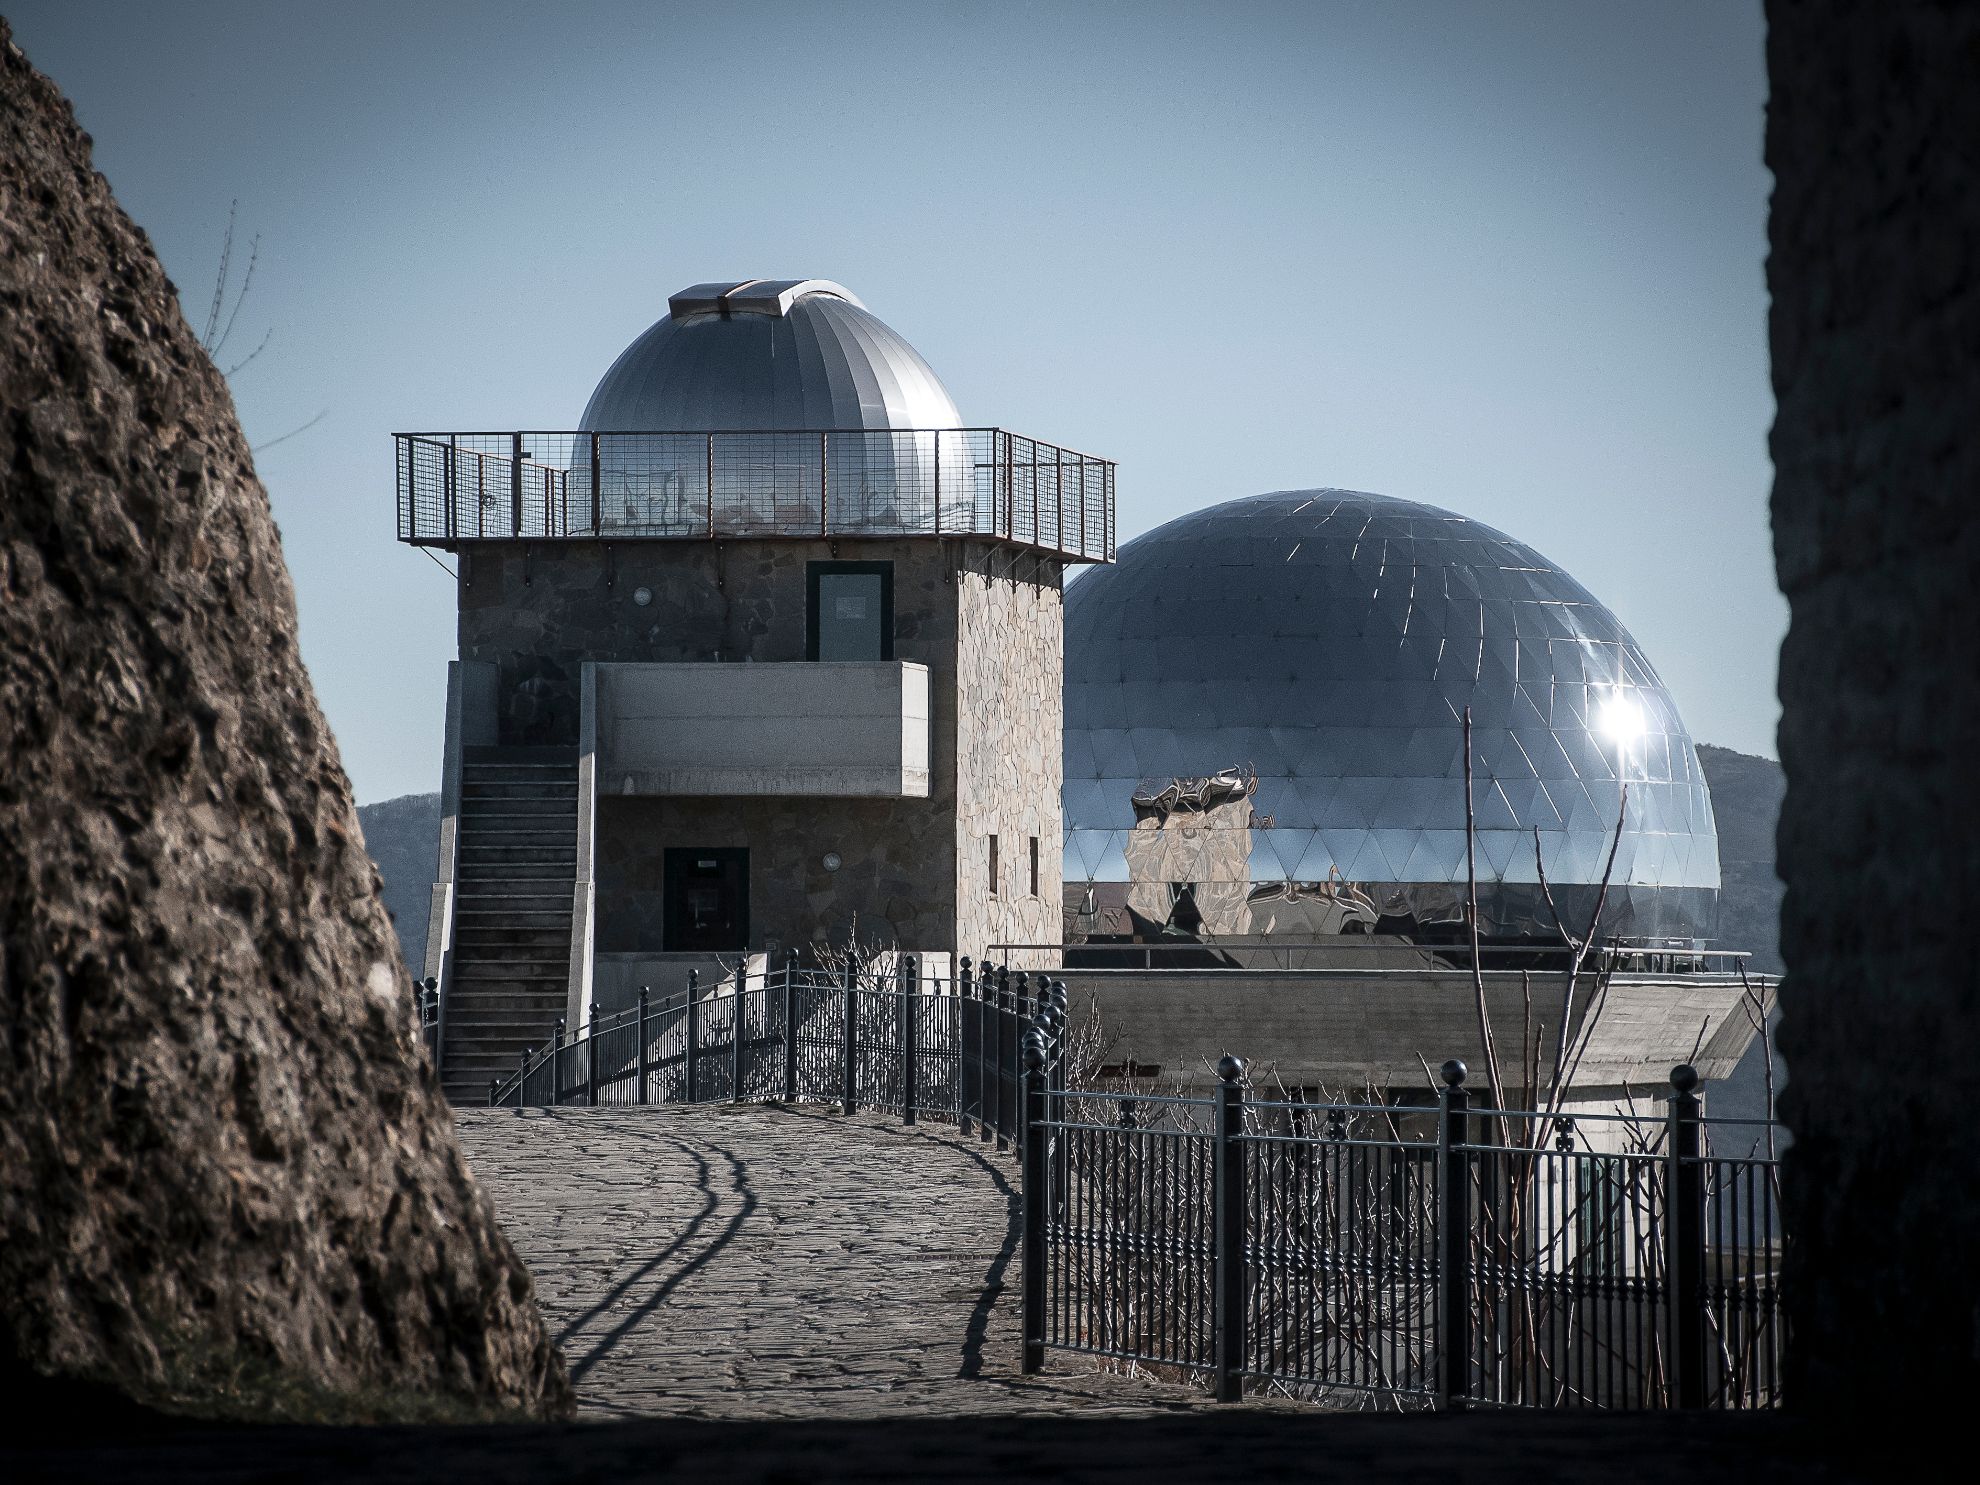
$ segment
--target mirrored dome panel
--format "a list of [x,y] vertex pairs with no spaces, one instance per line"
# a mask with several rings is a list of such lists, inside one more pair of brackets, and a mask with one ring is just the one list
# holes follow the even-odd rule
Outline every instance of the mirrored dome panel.
[[1261,494],[1184,516],[1121,547],[1117,565],[1086,574],[1066,590],[1065,876],[1070,939],[1309,937],[1349,931],[1446,937],[1462,929],[1467,879],[1462,714],[1472,711],[1475,836],[1483,932],[1496,937],[1556,939],[1555,913],[1585,931],[1614,846],[1602,933],[1638,939],[1693,941],[1713,934],[1719,871],[1711,805],[1691,740],[1655,670],[1619,621],[1567,572],[1504,533],[1440,508],[1358,492],[1319,489]]

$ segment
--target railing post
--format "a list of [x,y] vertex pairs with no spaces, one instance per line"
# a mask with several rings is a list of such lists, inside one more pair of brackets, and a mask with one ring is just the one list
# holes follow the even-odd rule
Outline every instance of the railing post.
[[591,483],[590,498],[592,535],[597,536],[602,530],[601,512],[601,459],[599,446],[601,435],[594,431],[590,436],[590,471]]
[[524,459],[522,434],[518,431],[511,434],[511,536],[520,539],[523,529],[523,465]]
[[1046,1096],[1049,1060],[1045,1033],[1035,1028],[1026,1035],[1022,1048],[1024,1063],[1023,1083],[1027,1129],[1022,1160],[1021,1338],[1021,1373],[1034,1375],[1043,1369],[1046,1281],[1046,1223],[1049,1181],[1047,1159]]
[[684,1054],[684,1102],[691,1104],[696,1101],[695,1077],[697,1062],[697,1045],[699,1028],[698,973],[690,968],[687,973],[685,1014],[684,1019],[686,1036]]
[[902,1092],[903,1124],[911,1126],[916,1123],[916,1103],[918,1094],[917,1063],[919,1055],[918,996],[917,962],[910,956],[902,956],[899,966],[900,1003],[902,1018],[901,1026]]
[[560,1016],[556,1021],[549,1050],[549,1059],[551,1067],[551,1107],[561,1106],[564,1091],[562,1080],[562,1055],[566,1033],[566,1021]]
[[979,968],[979,1013],[981,1029],[979,1048],[980,1107],[979,1126],[981,1141],[987,1144],[996,1140],[1001,1118],[1001,1032],[1002,1000],[997,969],[986,964]]
[[844,1022],[843,1029],[844,1047],[842,1099],[843,1111],[848,1117],[858,1110],[857,991],[858,967],[855,948],[849,944],[847,962],[843,973],[844,989]]
[[991,1026],[992,1034],[991,1073],[993,1088],[993,1119],[995,1144],[999,1151],[1007,1150],[1010,1119],[1006,1095],[1006,1084],[1012,1051],[1015,1044],[1012,1007],[1013,1001],[1008,964],[998,966],[993,988],[995,999]]
[[598,1042],[597,1033],[598,1011],[595,1001],[589,1011],[586,1040],[587,1052],[587,1103],[594,1108],[598,1103],[598,1067],[597,1054]]
[[742,954],[736,961],[736,980],[732,1024],[732,1102],[742,1102],[744,1094],[745,1057],[744,1052],[745,996],[747,973],[747,956]]
[[1468,1070],[1461,1060],[1453,1059],[1442,1064],[1438,1139],[1436,1313],[1438,1352],[1434,1404],[1440,1410],[1460,1410],[1468,1399],[1471,1354],[1469,1179],[1470,1156],[1466,1149],[1468,1094],[1463,1085]]
[[1218,1064],[1213,1160],[1214,1285],[1213,1296],[1213,1385],[1217,1402],[1237,1402],[1242,1396],[1247,1343],[1245,1305],[1246,1248],[1244,1167],[1241,1141],[1244,1119],[1244,1061],[1226,1054]]
[[972,1133],[972,1103],[975,1086],[972,1058],[977,1042],[972,1026],[974,1012],[972,960],[964,954],[958,961],[956,1020],[958,1043],[957,1076],[957,1119],[959,1135],[966,1137]]
[[797,1084],[796,956],[794,951],[786,960],[784,972],[783,999],[783,1101],[788,1104],[796,1102]]
[[[519,1060],[517,1084],[517,1109],[526,1108],[526,1078],[532,1049],[524,1048],[519,1054]],[[554,1086],[554,1060],[553,1062],[553,1088]]]
[[488,1102],[489,1107],[496,1107],[498,1102],[497,1098],[499,1082],[499,1077],[491,1076],[489,1083]]
[[1705,1406],[1704,1286],[1706,1230],[1704,1166],[1701,1157],[1701,1102],[1694,1092],[1699,1076],[1690,1064],[1680,1064],[1671,1070],[1666,1175],[1666,1292],[1669,1335],[1671,1405],[1692,1410]]
[[649,1086],[650,1070],[649,1037],[649,987],[641,986],[638,997],[637,1026],[638,1043],[637,1058],[638,1092],[637,1103],[644,1106],[650,1102]]

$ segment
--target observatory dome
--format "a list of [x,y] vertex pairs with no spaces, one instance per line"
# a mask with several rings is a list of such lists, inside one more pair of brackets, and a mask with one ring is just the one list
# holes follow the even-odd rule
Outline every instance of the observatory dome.
[[599,382],[580,421],[581,430],[600,432],[954,428],[962,423],[955,405],[937,375],[908,342],[870,312],[848,290],[827,280],[736,281],[697,285],[669,298],[669,314],[632,341]]
[[1626,812],[1601,931],[1644,940],[1698,940],[1714,932],[1719,868],[1711,804],[1692,742],[1654,668],[1618,620],[1571,576],[1525,544],[1448,510],[1376,495],[1316,488],[1265,494],[1186,515],[1140,537],[1066,591],[1065,788],[1067,927],[1075,936],[1306,937],[1353,931],[1448,937],[1464,924],[1466,849],[1462,716],[1470,708],[1481,927],[1494,937],[1555,937],[1554,915],[1541,892],[1534,840],[1562,917],[1584,930],[1599,890],[1626,780]]

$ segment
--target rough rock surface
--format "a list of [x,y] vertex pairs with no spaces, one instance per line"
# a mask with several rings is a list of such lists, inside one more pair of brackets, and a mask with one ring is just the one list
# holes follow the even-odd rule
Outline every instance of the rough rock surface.
[[1971,939],[1980,885],[1980,516],[1980,435],[1980,35],[1980,8],[1968,3],[1861,4],[1859,0],[1770,2],[1767,158],[1776,178],[1770,227],[1771,346],[1778,413],[1772,436],[1775,558],[1792,617],[1781,660],[1781,757],[1789,783],[1777,838],[1784,899],[1781,1050],[1793,1072],[1782,1110],[1797,1139],[1784,1172],[1789,1226],[1790,1403],[1820,1416],[1953,1417],[1967,1409],[1980,1352],[1980,1150],[1969,1105],[1980,1056],[1980,980]]
[[198,1413],[328,1418],[556,1415],[569,1409],[569,1384],[535,1307],[531,1281],[467,1171],[411,1017],[412,993],[359,836],[347,783],[298,654],[293,598],[272,518],[222,380],[196,343],[146,239],[117,208],[64,99],[24,58],[0,21],[0,1097],[0,1379],[9,1395],[103,1383],[143,1400]]

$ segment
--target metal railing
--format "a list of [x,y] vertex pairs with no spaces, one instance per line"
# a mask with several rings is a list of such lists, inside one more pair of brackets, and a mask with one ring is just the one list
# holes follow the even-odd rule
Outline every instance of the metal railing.
[[1778,1171],[1766,1123],[1704,1119],[1692,1068],[1676,1067],[1662,1117],[1473,1109],[1461,1061],[1445,1062],[1436,1103],[1411,1105],[1252,1097],[1240,1059],[1224,1057],[1211,1099],[1071,1086],[1064,982],[962,959],[955,980],[924,979],[905,955],[884,968],[735,970],[721,984],[652,997],[521,1056],[516,1073],[489,1085],[495,1107],[813,1100],[947,1120],[1022,1157],[1022,1369],[1036,1373],[1052,1349],[1118,1358],[1203,1377],[1221,1401],[1264,1390],[1313,1402],[1371,1398],[1402,1407],[1764,1408],[1778,1403],[1785,1322],[1779,1306]]
[[1758,1150],[1713,1149],[1689,1066],[1674,1069],[1666,1119],[1471,1110],[1461,1062],[1446,1062],[1437,1106],[1407,1107],[1249,1098],[1241,1061],[1226,1057],[1211,1100],[1067,1090],[1042,1043],[1028,1051],[1025,1209],[1025,1369],[1037,1371],[1048,1348],[1125,1358],[1205,1376],[1219,1400],[1255,1391],[1337,1402],[1357,1395],[1422,1407],[1766,1408],[1778,1402],[1783,1329],[1776,1278],[1780,1248],[1775,1161]]
[[420,1034],[425,1043],[430,1058],[436,1068],[440,1066],[443,1020],[440,984],[436,977],[414,981],[417,1022]]
[[1111,562],[1115,549],[1115,463],[1001,429],[964,429],[683,432],[439,432],[395,434],[398,538],[412,544],[451,547],[478,541],[628,540],[868,537],[989,537],[1040,549],[1077,562]]
[[[1412,955],[1452,971],[1469,971],[1471,954],[1467,943],[1408,940],[1396,937],[1340,934],[1305,939],[1278,936],[1211,938],[1196,942],[1141,943],[1096,941],[1056,944],[995,943],[986,952],[996,957],[1045,954],[1059,955],[1067,969],[1102,970],[1216,969],[1294,971],[1324,968],[1357,973],[1422,973],[1421,966],[1390,969],[1400,957]],[[1738,976],[1753,956],[1750,952],[1647,944],[1600,944],[1584,967],[1589,972]],[[1574,951],[1561,944],[1486,944],[1479,946],[1479,963],[1486,971],[1566,970]],[[1750,981],[1757,985],[1772,983],[1772,977],[1753,973]]]
[[879,971],[851,965],[840,971],[800,969],[794,960],[753,978],[741,962],[722,983],[704,988],[692,969],[682,990],[659,998],[643,988],[631,1009],[591,1020],[573,1036],[560,1021],[547,1045],[521,1053],[516,1073],[490,1082],[489,1106],[612,1106],[740,1101],[833,1101],[849,1113],[865,1108],[896,1112],[911,1125],[923,1114],[949,1120],[1008,1149],[1020,1136],[1023,1030],[1050,1006],[1062,1021],[1065,990],[1036,975],[961,960],[955,979],[922,978],[915,958],[903,955]]

